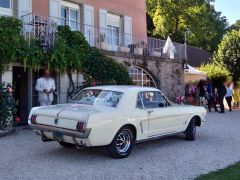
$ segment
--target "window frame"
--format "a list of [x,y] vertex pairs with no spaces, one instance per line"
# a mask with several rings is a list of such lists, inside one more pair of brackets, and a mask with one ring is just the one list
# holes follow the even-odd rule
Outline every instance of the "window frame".
[[[79,6],[78,8],[79,4],[69,3],[71,2],[62,1],[61,6],[61,12],[63,7],[67,12],[66,13],[66,17],[62,17],[62,11],[61,14],[61,20],[65,21],[65,25],[69,26],[72,29],[70,30],[76,31],[80,30],[81,26],[80,21],[81,17],[80,13],[81,13],[80,7]],[[76,20],[71,18],[70,11],[72,11],[70,10],[78,12],[77,13],[77,18]],[[69,25],[72,23],[74,23],[76,26],[76,28],[73,28]],[[62,26],[62,21],[61,24]]]
[[[135,108],[136,107],[138,109],[153,109],[162,108],[160,109],[170,107],[172,106],[172,102],[167,98],[166,97],[161,91],[139,91],[137,95],[136,104]],[[143,99],[141,98],[140,94],[143,93],[147,93],[145,92],[159,93],[164,99],[168,105],[163,107],[156,107],[156,108],[154,107],[150,108],[146,108],[144,105]],[[139,96],[142,106],[142,108],[139,108],[138,105],[138,98]]]
[[5,8],[0,6],[0,15],[12,16],[13,14],[13,5],[12,0],[9,0],[10,6],[9,8]]
[[[128,72],[131,78],[136,85],[142,87],[152,87],[157,88],[157,87],[156,83],[154,79],[147,71],[140,67],[136,66],[132,66],[128,68]],[[144,78],[144,77],[148,77],[148,81],[145,79]],[[139,78],[135,79],[134,78],[136,77],[140,77],[140,80]],[[149,84],[149,85],[147,84],[148,82]]]
[[[112,90],[108,90],[102,89],[98,88],[100,89],[96,89],[92,88],[94,89],[89,88],[88,90],[88,88],[86,89],[81,90],[78,94],[77,92],[77,95],[76,95],[68,102],[69,104],[75,102],[73,100],[78,96],[84,91],[94,90],[98,90],[102,92],[102,91],[109,92],[120,93],[121,95],[121,97],[119,101],[115,107],[111,107],[105,106],[102,107],[113,108],[118,108],[121,101],[122,101],[124,94],[124,92]],[[88,106],[98,106],[100,105],[96,105],[93,104],[91,105]],[[82,105],[87,105],[85,104],[84,104]]]

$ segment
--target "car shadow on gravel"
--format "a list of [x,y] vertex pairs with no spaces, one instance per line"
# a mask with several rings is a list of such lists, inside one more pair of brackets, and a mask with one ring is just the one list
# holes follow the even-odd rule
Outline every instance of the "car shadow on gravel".
[[[76,148],[65,148],[61,146],[57,144],[53,146],[56,148],[52,148],[47,150],[43,153],[41,153],[42,157],[43,158],[50,157],[54,159],[56,158],[63,157],[68,159],[72,161],[73,159],[77,161],[82,160],[91,159],[106,160],[106,158],[110,160],[111,159],[112,159],[108,154],[106,147],[94,147],[78,149]],[[136,156],[148,150],[154,148],[158,147],[156,148],[166,147],[166,145],[175,146],[177,142],[178,143],[182,143],[187,141],[184,140],[184,135],[182,134],[175,134],[177,135],[166,137],[164,137],[157,139],[136,144],[131,155]]]

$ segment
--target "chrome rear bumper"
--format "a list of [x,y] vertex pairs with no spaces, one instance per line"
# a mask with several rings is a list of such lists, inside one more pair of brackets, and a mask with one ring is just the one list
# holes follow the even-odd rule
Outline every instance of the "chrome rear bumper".
[[31,126],[32,128],[41,132],[41,134],[42,136],[44,132],[57,132],[62,134],[63,135],[69,136],[71,137],[84,139],[88,138],[89,135],[91,131],[91,129],[87,128],[86,128],[84,133],[83,133],[73,130],[62,128],[52,126],[37,124],[30,124],[30,128]]

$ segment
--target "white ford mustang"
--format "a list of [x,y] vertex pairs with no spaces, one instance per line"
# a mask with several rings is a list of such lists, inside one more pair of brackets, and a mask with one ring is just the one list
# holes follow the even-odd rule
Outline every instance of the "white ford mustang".
[[32,108],[29,117],[29,124],[36,132],[36,134],[42,136],[42,141],[58,141],[62,146],[67,147],[75,146],[80,147],[84,146],[88,147],[93,146],[107,146],[110,155],[115,158],[124,158],[128,156],[136,142],[153,139],[163,136],[175,134],[183,131],[187,140],[195,140],[196,126],[201,126],[206,120],[206,112],[205,108],[191,106],[177,105],[168,100],[161,91],[154,88],[139,87],[133,86],[99,86],[89,88],[83,90],[67,104],[63,104],[43,107],[38,107]]

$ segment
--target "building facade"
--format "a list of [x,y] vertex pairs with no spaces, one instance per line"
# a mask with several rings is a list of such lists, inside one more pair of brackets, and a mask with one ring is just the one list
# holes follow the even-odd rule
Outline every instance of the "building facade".
[[[74,31],[81,31],[90,45],[99,48],[108,56],[123,64],[128,68],[129,74],[135,84],[141,86],[148,86],[160,88],[172,97],[178,94],[182,94],[183,75],[182,62],[184,55],[184,48],[182,44],[175,44],[174,58],[169,58],[169,54],[163,51],[165,43],[163,40],[147,37],[146,16],[146,0],[133,0],[129,1],[123,0],[5,0],[0,2],[0,16],[15,16],[22,20],[23,24],[22,34],[30,42],[31,38],[40,39],[44,49],[54,45],[54,39],[57,25],[67,25]],[[9,70],[2,74],[2,81],[8,83],[13,84],[16,90],[16,97],[19,101],[19,105],[18,109],[20,118],[26,120],[30,108],[38,105],[37,100],[37,94],[34,89],[36,80],[40,75],[40,72],[35,72],[29,68],[25,71],[23,67],[19,64],[12,64]],[[55,74],[55,78],[57,87],[56,103],[65,103],[67,100],[68,79],[66,74]],[[78,85],[83,81],[82,75],[76,73],[73,77],[74,82]]]

